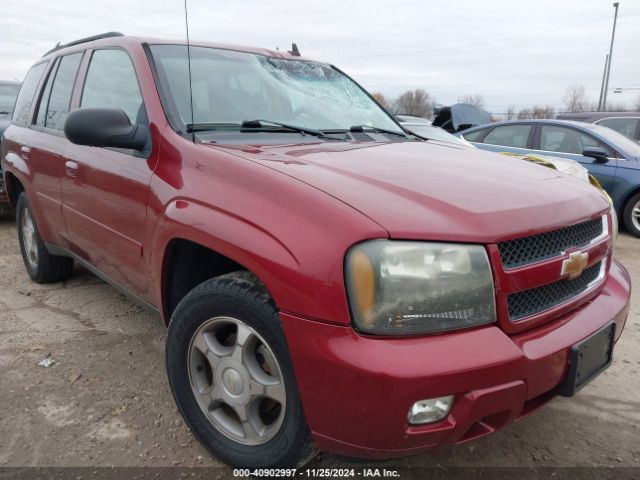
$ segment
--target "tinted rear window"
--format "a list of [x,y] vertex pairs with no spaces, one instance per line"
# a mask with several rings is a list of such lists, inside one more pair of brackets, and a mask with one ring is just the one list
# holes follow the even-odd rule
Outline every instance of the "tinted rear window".
[[13,123],[20,126],[26,126],[31,106],[33,102],[34,96],[46,67],[47,62],[43,62],[32,67],[28,72],[18,95],[15,106],[14,113],[12,120]]
[[69,112],[71,97],[79,65],[82,57],[82,52],[62,57],[49,76],[38,112],[37,125],[56,130],[62,130],[67,116]]

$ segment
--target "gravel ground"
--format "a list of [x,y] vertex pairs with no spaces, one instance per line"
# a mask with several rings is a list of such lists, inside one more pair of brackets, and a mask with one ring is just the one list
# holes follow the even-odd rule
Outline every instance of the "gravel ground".
[[[0,445],[0,467],[190,467],[194,466],[223,467],[222,463],[208,454],[189,433],[175,408],[165,374],[164,363],[165,326],[85,270],[78,268],[72,279],[64,283],[43,286],[31,283],[23,267],[12,219],[1,219],[0,224]],[[614,365],[572,399],[558,398],[528,418],[497,433],[466,445],[453,447],[434,455],[424,455],[393,462],[377,463],[377,467],[435,466],[440,467],[502,467],[507,466],[548,467],[640,467],[640,348],[639,294],[636,289],[632,298],[632,312],[623,335],[616,347]],[[636,279],[640,274],[640,240],[623,234],[619,239],[616,253]],[[323,453],[311,466],[317,467],[358,466],[355,461]],[[48,355],[56,362],[49,368],[38,367],[37,363]],[[217,468],[219,478],[231,472],[225,468]]]

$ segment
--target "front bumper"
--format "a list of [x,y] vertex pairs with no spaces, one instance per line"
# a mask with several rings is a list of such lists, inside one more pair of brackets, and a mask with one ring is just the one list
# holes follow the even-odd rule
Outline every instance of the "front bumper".
[[[316,444],[320,449],[351,456],[370,458],[389,458],[405,456],[478,438],[528,414],[552,398],[566,375],[570,348],[601,328],[613,319],[616,323],[616,338],[621,334],[628,314],[631,283],[627,270],[614,260],[602,293],[582,307],[539,327],[511,336],[506,334],[495,325],[454,333],[401,339],[365,337],[348,327],[317,322],[281,312],[281,316],[290,349],[305,414]],[[410,426],[407,421],[407,411],[416,400],[456,394],[450,414],[443,421],[423,426]]]

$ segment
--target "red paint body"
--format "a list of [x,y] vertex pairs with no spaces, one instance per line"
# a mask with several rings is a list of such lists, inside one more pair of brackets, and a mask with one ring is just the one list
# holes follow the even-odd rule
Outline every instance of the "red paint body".
[[[12,125],[6,131],[2,149],[3,170],[9,190],[21,184],[28,195],[43,240],[68,250],[157,310],[167,322],[166,259],[172,240],[186,239],[224,255],[252,271],[263,281],[280,309],[308,422],[319,448],[357,456],[388,457],[405,455],[482,436],[528,413],[551,397],[566,373],[569,348],[614,319],[621,334],[628,312],[630,280],[624,268],[611,258],[611,236],[589,248],[590,264],[608,257],[606,281],[587,294],[525,321],[510,322],[506,312],[506,294],[558,281],[562,257],[513,271],[502,270],[497,242],[560,228],[608,213],[609,203],[596,189],[552,170],[486,152],[432,142],[388,143],[321,143],[268,146],[193,143],[173,130],[168,124],[141,40],[124,37],[97,41],[65,49],[60,54],[86,50],[70,107],[77,108],[91,48],[116,47],[125,49],[133,60],[149,118],[153,149],[148,160],[110,150],[73,145],[62,136]],[[462,331],[408,338],[364,337],[352,329],[342,268],[346,253],[355,243],[376,238],[469,242],[487,245],[496,287],[497,324]],[[457,395],[450,417],[433,425],[410,427],[405,415],[413,401],[449,394]],[[285,52],[246,50],[288,59]]]

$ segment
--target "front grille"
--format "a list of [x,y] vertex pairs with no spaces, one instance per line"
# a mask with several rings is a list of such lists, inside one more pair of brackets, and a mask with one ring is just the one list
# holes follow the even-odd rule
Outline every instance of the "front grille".
[[586,269],[577,279],[563,279],[547,285],[508,295],[508,306],[509,316],[511,320],[519,320],[557,306],[569,300],[583,292],[598,278],[601,270],[602,261],[601,261]]
[[603,219],[599,218],[570,226],[562,229],[503,242],[498,244],[502,262],[504,269],[515,268],[558,256],[571,247],[582,247],[588,244],[603,233]]

